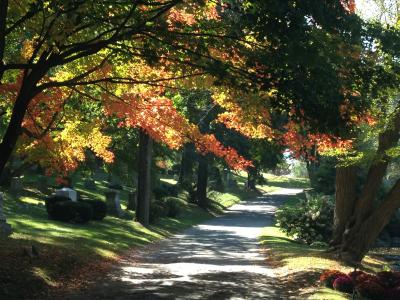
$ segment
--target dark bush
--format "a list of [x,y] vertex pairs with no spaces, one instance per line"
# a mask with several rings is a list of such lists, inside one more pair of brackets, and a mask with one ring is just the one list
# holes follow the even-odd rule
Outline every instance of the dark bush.
[[48,210],[50,218],[60,221],[77,223],[81,223],[81,224],[89,222],[92,218],[93,212],[92,208],[89,204],[82,202],[76,202],[70,200],[66,201],[55,202],[51,207],[50,213]]
[[378,272],[376,275],[380,284],[387,288],[391,288],[395,287],[400,284],[400,272],[384,271],[380,271],[382,272]]
[[54,195],[47,197],[45,200],[45,204],[48,215],[51,216],[54,205],[59,202],[70,201],[72,200],[68,197],[56,195]]
[[150,204],[149,220],[151,224],[152,223],[156,222],[159,218],[167,216],[169,212],[168,213],[168,209],[164,203],[160,201],[152,201]]
[[354,287],[352,279],[349,276],[345,275],[346,276],[341,276],[335,279],[333,283],[333,287],[334,289],[345,293],[349,293],[349,294],[353,293],[353,289]]
[[104,219],[107,214],[107,207],[106,203],[100,200],[78,200],[91,206],[93,213],[92,218],[94,219],[92,220],[100,221]]
[[290,236],[303,241],[310,245],[314,242],[328,242],[331,237],[332,231],[334,204],[333,200],[330,196],[316,195],[312,196],[305,200],[300,200],[296,206],[284,206],[277,210],[276,216],[277,224],[282,230]]
[[181,213],[182,209],[182,204],[180,199],[175,197],[168,197],[165,199],[165,203],[168,212],[167,215],[169,217],[175,218],[176,217]]
[[378,278],[374,275],[366,273],[358,275],[354,280],[353,280],[356,286],[357,286],[364,283],[365,282],[375,282],[379,284],[380,284]]
[[348,274],[353,281],[356,281],[358,277],[365,274],[368,274],[363,271],[357,270],[359,271],[353,271]]
[[118,190],[123,190],[123,186],[121,184],[117,184],[117,183],[115,184],[108,184],[107,187],[111,189]]
[[160,185],[153,189],[153,192],[155,199],[160,200],[163,198],[170,196],[175,197],[178,195],[178,187],[175,185],[164,184],[160,184]]
[[358,295],[362,297],[364,297],[371,300],[385,300],[387,299],[385,294],[386,294],[385,288],[381,285],[375,280],[367,280],[357,285],[355,289]]
[[400,286],[398,286],[387,290],[385,294],[385,300],[399,300],[400,298]]
[[318,166],[311,164],[308,168],[311,187],[315,189],[316,192],[326,194],[334,194],[335,190],[335,180],[337,159],[334,157],[326,157],[322,156],[318,162]]

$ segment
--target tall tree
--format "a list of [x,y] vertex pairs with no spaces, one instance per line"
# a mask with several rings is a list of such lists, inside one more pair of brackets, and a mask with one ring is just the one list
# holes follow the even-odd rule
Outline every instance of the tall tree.
[[141,130],[139,138],[139,147],[138,170],[137,200],[136,214],[136,218],[139,222],[145,226],[149,225],[150,197],[151,199],[151,173],[152,151],[153,142],[151,138],[145,131]]

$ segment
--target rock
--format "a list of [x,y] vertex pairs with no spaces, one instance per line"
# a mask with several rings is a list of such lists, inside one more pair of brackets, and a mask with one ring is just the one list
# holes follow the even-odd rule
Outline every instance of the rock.
[[105,194],[108,214],[113,215],[120,217],[121,217],[125,214],[124,213],[121,208],[120,201],[120,192],[119,190],[109,189]]
[[57,196],[61,196],[69,198],[73,201],[77,201],[78,197],[77,192],[74,190],[73,189],[64,187],[64,188],[58,190],[57,189],[55,193]]
[[46,176],[38,176],[37,181],[37,185],[39,190],[43,192],[47,192],[49,187],[48,181],[48,177]]

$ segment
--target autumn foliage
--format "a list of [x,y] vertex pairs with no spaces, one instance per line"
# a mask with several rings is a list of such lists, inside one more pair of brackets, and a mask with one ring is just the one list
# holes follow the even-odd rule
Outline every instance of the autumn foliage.
[[[98,157],[109,163],[113,161],[114,155],[108,148],[111,142],[111,138],[102,132],[102,122],[98,120],[85,121],[83,114],[78,110],[66,107],[67,102],[70,100],[72,94],[65,89],[59,88],[53,88],[37,94],[30,103],[22,125],[23,127],[22,134],[18,142],[17,153],[27,161],[37,163],[46,169],[46,173],[66,174],[76,169],[86,158],[86,151],[90,150]],[[21,85],[22,76],[18,76],[15,83],[3,84],[0,86],[0,90],[10,101],[14,101]]]

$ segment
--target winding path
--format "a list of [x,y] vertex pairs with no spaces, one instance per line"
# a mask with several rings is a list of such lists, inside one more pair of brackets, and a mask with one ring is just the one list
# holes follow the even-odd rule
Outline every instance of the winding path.
[[282,189],[276,192],[234,205],[223,215],[196,226],[161,242],[155,247],[145,248],[133,254],[131,258],[139,263],[132,264],[132,259],[122,262],[105,278],[93,284],[88,290],[66,297],[71,300],[92,299],[136,299],[140,300],[155,299],[260,299],[287,299],[281,292],[285,290],[274,276],[273,270],[266,265],[263,255],[259,252],[258,243],[258,238],[263,227],[271,225],[276,207],[282,202],[286,195],[301,192],[297,189]]

